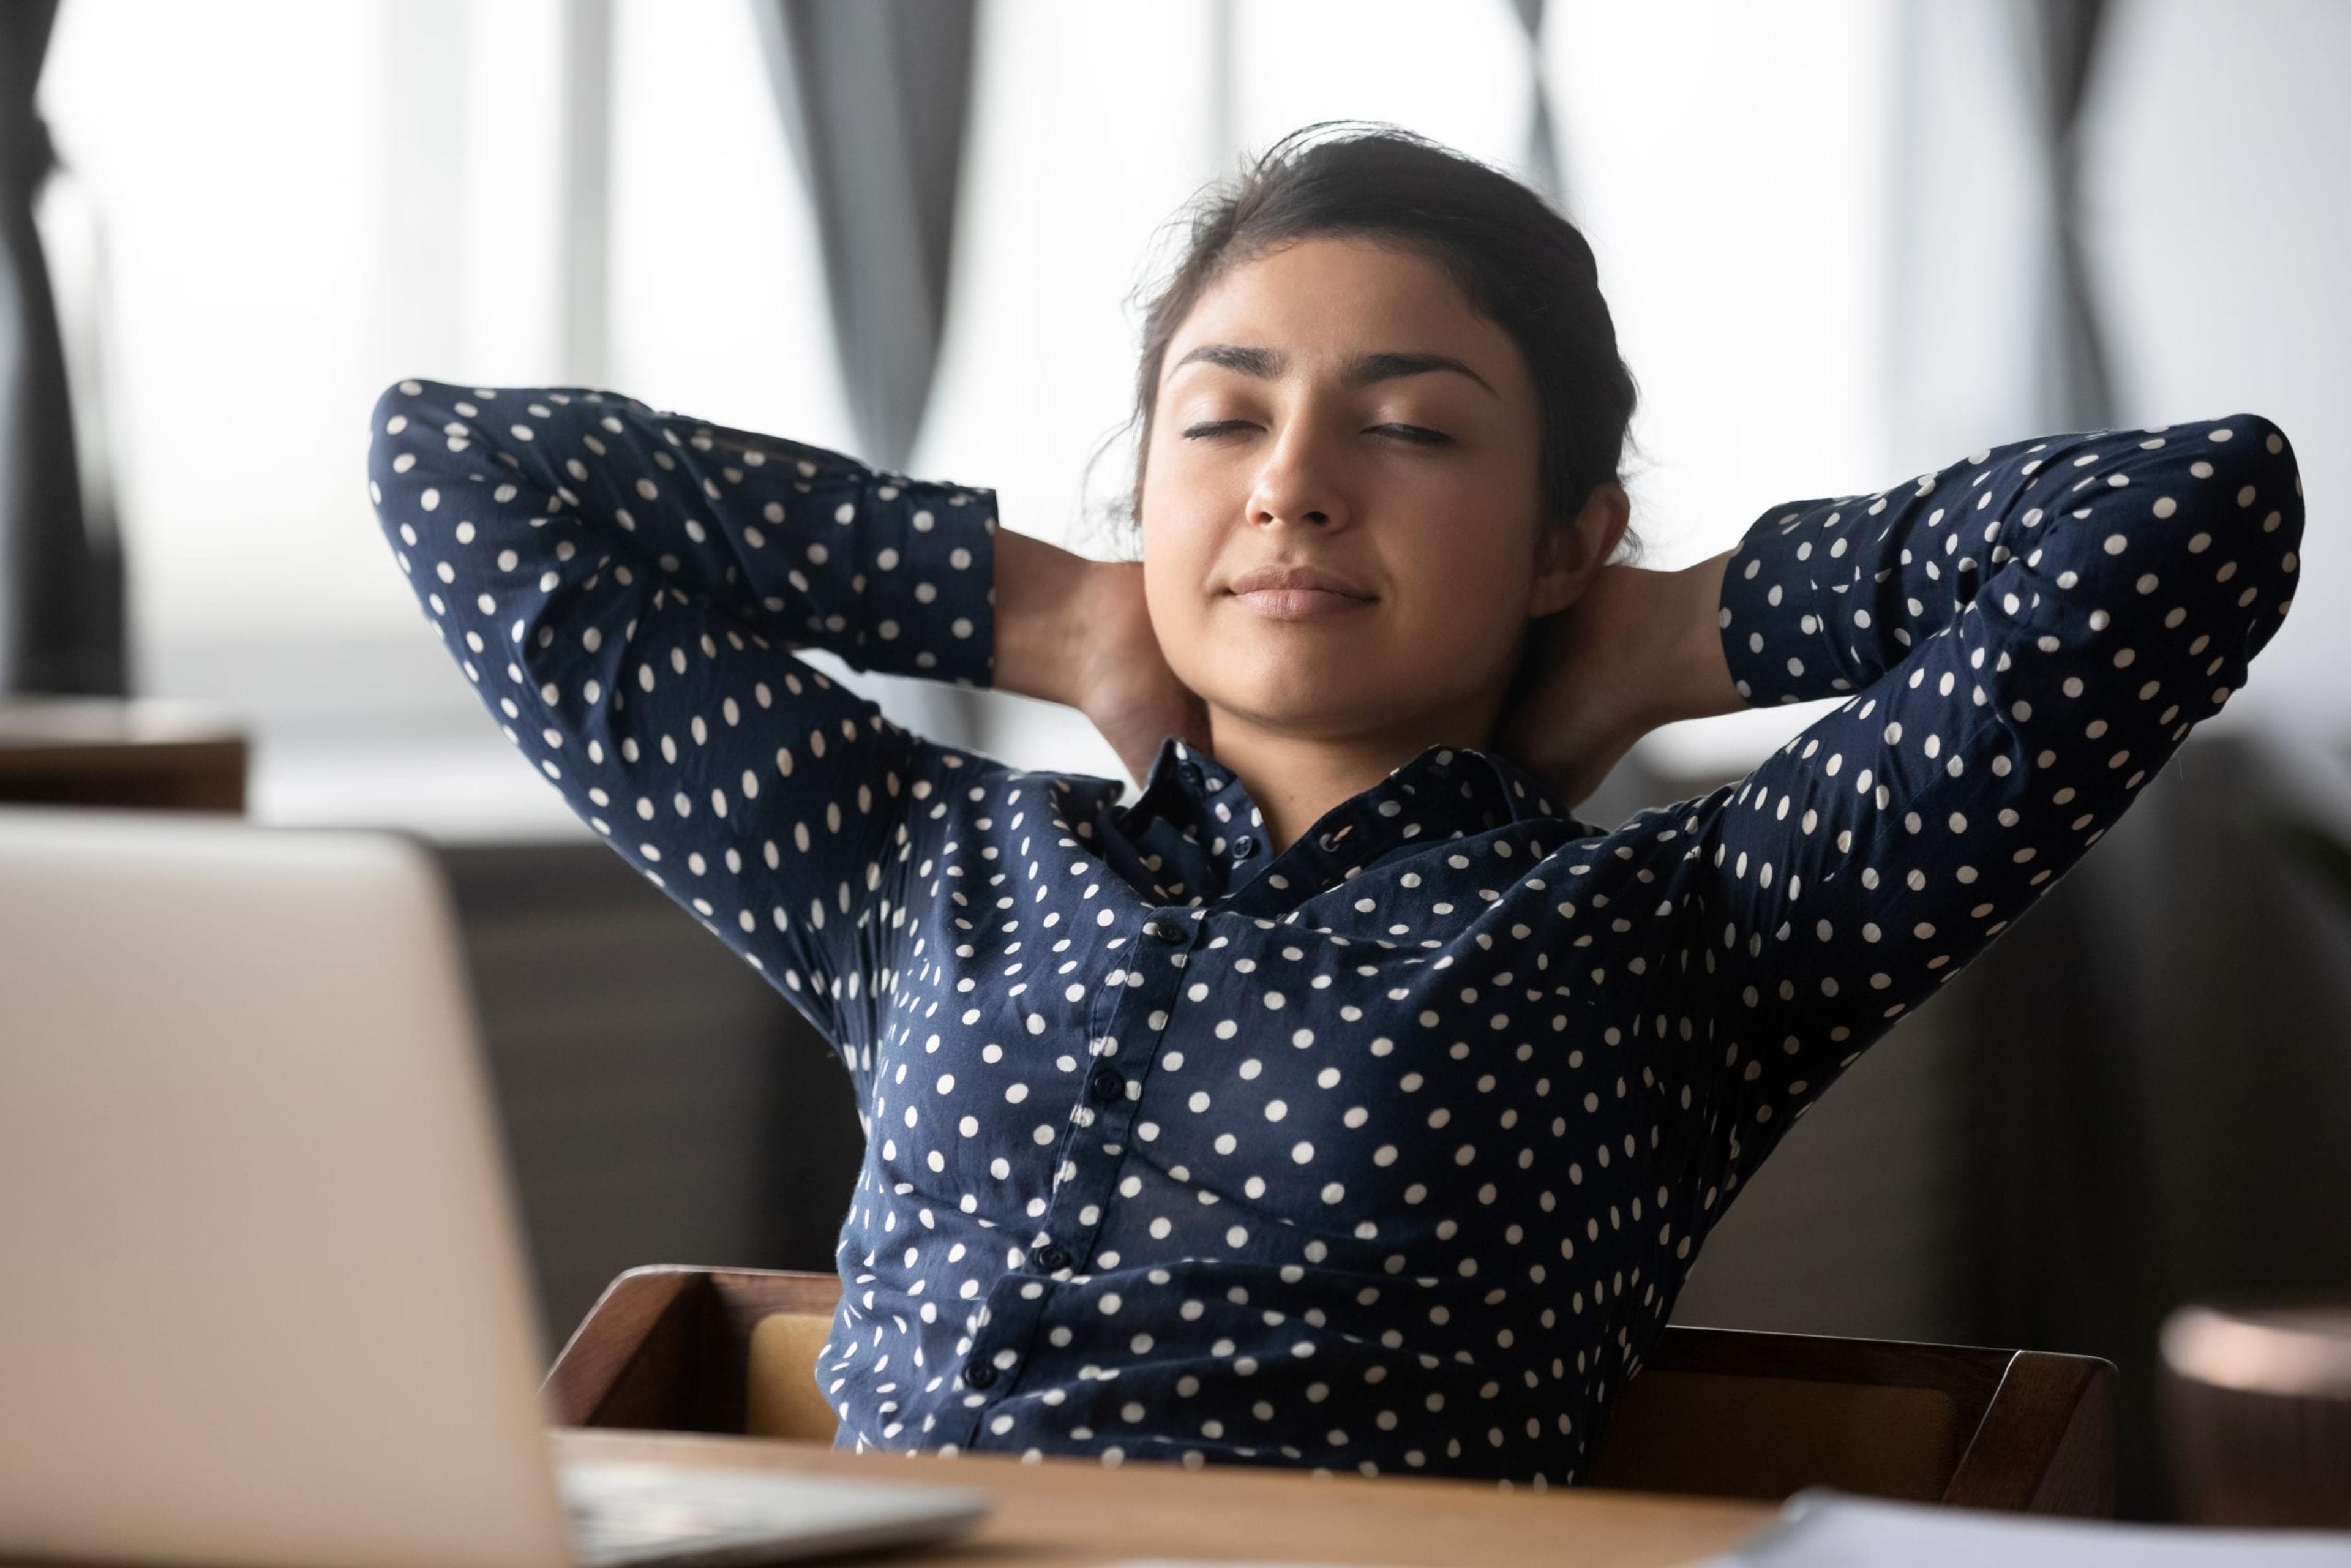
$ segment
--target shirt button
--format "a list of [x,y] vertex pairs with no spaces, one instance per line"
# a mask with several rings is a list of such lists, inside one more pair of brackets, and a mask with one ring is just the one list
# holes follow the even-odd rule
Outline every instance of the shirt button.
[[1256,849],[1256,841],[1252,835],[1245,833],[1238,836],[1233,842],[1232,847],[1236,859],[1247,859]]
[[1034,1260],[1040,1268],[1049,1272],[1057,1271],[1071,1265],[1071,1260],[1067,1251],[1057,1244],[1049,1242],[1037,1249],[1034,1254]]
[[1167,920],[1154,919],[1145,923],[1144,929],[1146,934],[1162,942],[1172,944],[1181,943],[1184,939],[1184,931],[1178,923]]
[[964,1380],[969,1387],[985,1390],[997,1381],[998,1370],[993,1364],[986,1362],[974,1362],[967,1364],[964,1374]]
[[1097,1103],[1108,1104],[1117,1100],[1123,1094],[1125,1084],[1123,1074],[1117,1069],[1105,1066],[1097,1069],[1091,1076],[1088,1086],[1091,1096]]

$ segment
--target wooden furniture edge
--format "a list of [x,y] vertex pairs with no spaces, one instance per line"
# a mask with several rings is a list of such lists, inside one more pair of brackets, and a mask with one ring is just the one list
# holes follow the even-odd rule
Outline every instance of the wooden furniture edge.
[[2016,1351],[1976,1432],[1961,1457],[1943,1500],[1953,1506],[2092,1518],[2112,1518],[2115,1500],[2116,1438],[2114,1407],[2117,1369],[2101,1358],[2043,1352]]
[[[1859,1380],[1878,1385],[1942,1387],[1980,1412],[1962,1448],[1942,1501],[1948,1506],[2111,1518],[2114,1494],[2114,1364],[2097,1358],[2053,1353],[1668,1324],[1641,1364],[1667,1370]],[[808,1271],[652,1265],[627,1270],[611,1282],[575,1330],[545,1381],[550,1420],[563,1426],[635,1425],[682,1430],[723,1431],[740,1409],[684,1409],[680,1390],[715,1387],[741,1399],[742,1366],[698,1378],[696,1363],[716,1344],[732,1346],[737,1360],[757,1320],[775,1311],[832,1311],[841,1289],[837,1275]],[[1922,1361],[1935,1364],[1939,1381],[1922,1384],[1917,1373]]]
[[802,1271],[714,1268],[691,1265],[646,1265],[625,1270],[610,1283],[570,1335],[541,1385],[549,1420],[566,1426],[610,1425],[715,1432],[729,1430],[743,1419],[748,1341],[757,1321],[777,1311],[820,1312],[829,1318],[837,1305],[841,1283],[836,1275]]
[[675,1266],[657,1265],[626,1270],[611,1281],[573,1331],[541,1385],[549,1420],[559,1426],[590,1427],[612,1402],[615,1393],[647,1359],[657,1341],[676,1337],[680,1302],[706,1286],[707,1270]]

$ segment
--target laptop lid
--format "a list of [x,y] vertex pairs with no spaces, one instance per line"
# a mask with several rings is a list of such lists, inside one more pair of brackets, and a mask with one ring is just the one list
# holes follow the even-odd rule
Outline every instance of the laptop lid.
[[0,808],[0,1554],[370,1568],[554,1568],[569,1558],[537,1393],[539,1349],[516,1215],[444,888],[426,852],[392,835],[266,829],[191,814]]

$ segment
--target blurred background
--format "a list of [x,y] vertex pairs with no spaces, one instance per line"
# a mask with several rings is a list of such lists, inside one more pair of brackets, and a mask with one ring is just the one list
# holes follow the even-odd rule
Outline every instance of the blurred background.
[[[995,486],[1006,527],[1112,555],[1143,289],[1171,259],[1185,202],[1295,126],[1342,116],[1395,122],[1506,167],[1552,194],[1589,236],[1642,399],[1627,471],[1646,564],[1678,567],[1721,550],[1775,502],[1875,489],[2021,435],[2262,412],[2295,440],[2312,514],[2302,600],[2245,688],[2017,930],[1852,1070],[1738,1202],[1695,1270],[1678,1322],[2084,1351],[2123,1368],[2122,1512],[2166,1516],[2152,1400],[2156,1325],[2184,1300],[2351,1289],[2351,567],[2332,555],[2335,497],[2350,493],[2351,8],[2325,0],[1776,0],[1771,4],[1575,0],[8,0],[0,40],[0,694],[187,704],[246,742],[243,807],[266,823],[392,826],[436,845],[456,887],[553,1348],[619,1269],[653,1260],[828,1269],[860,1144],[844,1074],[783,999],[601,846],[500,737],[417,612],[368,507],[366,413],[392,380],[607,387],[719,423],[791,435],[925,477]],[[1117,757],[1075,714],[1020,698],[865,674],[807,654],[914,728],[1026,765],[1123,777]],[[1823,710],[1815,704],[1675,727],[1647,739],[1583,815],[1604,820],[1733,778]]]

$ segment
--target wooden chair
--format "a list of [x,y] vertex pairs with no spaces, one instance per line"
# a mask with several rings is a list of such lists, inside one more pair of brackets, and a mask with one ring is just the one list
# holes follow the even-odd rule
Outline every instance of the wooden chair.
[[[1621,1397],[1588,1479],[1595,1486],[1775,1500],[1813,1483],[1864,1494],[2001,1511],[2105,1517],[2113,1512],[2115,1366],[2102,1359],[2037,1352],[1668,1326]],[[816,1385],[812,1370],[839,1300],[839,1279],[827,1274],[662,1266],[627,1270],[611,1283],[563,1348],[544,1385],[551,1418],[563,1425],[832,1439],[837,1419]]]

